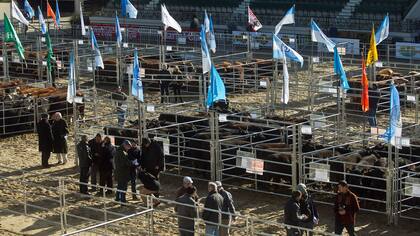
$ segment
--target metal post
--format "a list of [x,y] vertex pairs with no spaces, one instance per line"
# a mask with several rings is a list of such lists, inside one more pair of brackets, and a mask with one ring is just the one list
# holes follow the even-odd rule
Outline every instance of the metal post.
[[[75,99],[74,98],[72,103],[73,107],[73,123],[74,131],[73,129],[74,134],[73,141],[74,141],[75,155],[75,161],[74,159],[75,166],[78,166],[79,162],[78,163],[77,148],[77,135],[78,131],[77,122],[78,118],[77,109],[77,105],[75,101]],[[75,78],[74,79],[76,90],[75,97],[77,97],[77,93],[78,77],[79,76],[78,69],[79,62],[78,55],[78,41],[76,40],[75,39],[74,44],[75,49],[74,52],[75,62],[74,66],[75,68],[74,73]]]
[[60,207],[60,215],[61,233],[63,234],[67,233],[67,222],[65,214],[65,208],[64,191],[64,183],[63,178],[59,178],[59,189]]
[[[296,140],[296,126],[292,126],[292,133],[293,137],[292,138],[293,142],[292,155],[292,189],[296,189],[298,176],[297,169],[297,158],[296,147],[297,149]],[[288,131],[286,127],[286,140],[287,138]]]
[[304,163],[302,149],[302,135],[301,128],[302,130],[302,125],[298,125],[297,128],[298,141],[297,144],[297,150],[298,156],[297,154],[298,159],[299,173],[299,183],[304,183],[305,181],[304,167],[303,164]]
[[24,214],[26,215],[28,214],[27,209],[27,188],[25,178],[25,173],[22,169],[22,180],[21,180],[24,193]]
[[[43,37],[42,36],[38,36],[38,39],[36,44],[37,46],[37,62],[38,66],[37,68],[38,76],[38,80],[41,81],[42,81],[43,77],[42,79],[42,62],[41,53],[40,53],[42,48],[41,43]],[[49,85],[51,85],[50,83]]]
[[393,186],[392,182],[393,176],[393,166],[394,166],[392,158],[392,146],[389,142],[388,144],[388,160],[387,158],[388,164],[388,172],[386,182],[387,186],[386,197],[386,208],[388,219],[388,223],[391,224],[393,223],[393,216],[392,218],[393,212],[393,208],[392,210],[393,205],[392,200],[393,200],[392,193]]
[[3,41],[2,47],[3,46],[2,50],[3,60],[3,68],[5,81],[9,81],[10,79],[8,71],[8,62],[7,47],[6,43]]
[[215,131],[216,127],[215,120],[217,116],[217,114],[213,111],[211,111],[209,112],[210,116],[209,125],[211,137],[210,144],[210,162],[211,180],[214,181],[216,180],[215,170],[216,162],[215,142]]
[[116,47],[116,80],[117,86],[121,86],[120,79],[120,48],[117,42]]

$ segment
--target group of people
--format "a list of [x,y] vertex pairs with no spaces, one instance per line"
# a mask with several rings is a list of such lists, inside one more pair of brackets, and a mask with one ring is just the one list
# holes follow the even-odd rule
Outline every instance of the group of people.
[[[287,225],[300,227],[296,228],[287,227],[287,236],[301,236],[305,230],[300,229],[309,229],[307,235],[313,235],[313,231],[315,225],[319,224],[319,215],[311,195],[309,194],[305,185],[303,184],[299,184],[296,190],[292,192],[292,196],[286,204],[284,210],[284,223]],[[355,235],[354,227],[356,214],[360,208],[358,200],[356,195],[350,191],[349,187],[346,181],[343,180],[338,183],[338,192],[335,199],[334,209],[335,221],[335,234],[341,235],[345,227],[350,236]]]
[[[93,139],[89,140],[87,136],[83,135],[80,141],[77,145],[77,155],[79,159],[80,175],[80,193],[89,195],[88,183],[90,178],[91,192],[98,191],[98,194],[103,194],[108,195],[113,194],[113,178],[117,183],[117,191],[115,194],[116,201],[123,203],[127,202],[126,195],[129,182],[131,185],[131,190],[133,199],[138,201],[136,180],[138,177],[143,184],[143,194],[148,195],[152,194],[158,197],[160,188],[159,173],[164,169],[164,155],[160,144],[149,138],[143,138],[141,148],[136,143],[126,140],[119,146],[114,146],[111,141],[111,138],[107,136],[104,138],[98,133]],[[99,174],[99,187],[97,184],[97,177]],[[159,205],[159,202],[154,203]]]
[[42,162],[42,167],[46,168],[50,167],[49,161],[51,153],[55,153],[57,157],[58,164],[66,164],[68,160],[67,157],[68,150],[67,139],[69,132],[69,130],[66,122],[63,118],[61,112],[57,112],[53,114],[51,121],[49,119],[49,114],[42,114],[40,120],[37,125],[37,131],[39,139],[39,151],[41,152]]
[[[233,202],[232,194],[224,189],[220,181],[208,182],[208,194],[204,202],[204,209],[202,213],[202,218],[206,225],[205,235],[216,236],[225,236],[230,235],[229,229],[232,223],[235,219],[236,211]],[[178,218],[179,232],[181,236],[194,236],[195,228],[194,219],[199,217],[199,211],[196,209],[199,202],[199,198],[197,194],[197,188],[193,184],[191,177],[184,177],[183,182],[183,186],[176,191],[176,202],[178,203],[175,208]]]

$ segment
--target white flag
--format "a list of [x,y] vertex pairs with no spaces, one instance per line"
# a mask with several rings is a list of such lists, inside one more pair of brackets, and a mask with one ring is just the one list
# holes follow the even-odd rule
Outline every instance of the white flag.
[[262,28],[262,25],[250,8],[248,5],[248,23],[251,27],[254,30],[252,31],[257,31]]
[[169,27],[173,28],[174,29],[180,33],[182,32],[182,29],[178,22],[171,16],[166,8],[166,6],[162,4],[161,6],[162,22],[165,26],[165,30]]
[[207,13],[205,9],[204,23],[205,29],[206,34],[207,33],[210,32],[210,21]]
[[283,52],[283,84],[281,102],[284,102],[282,103],[287,104],[289,100],[289,76],[288,72],[287,65],[286,53]]
[[24,16],[14,1],[12,0],[12,17],[16,19],[20,22],[28,26],[29,26],[30,23],[29,22]]
[[84,37],[86,35],[86,31],[84,21],[82,9],[82,6],[80,2],[80,13],[81,29],[81,33]]
[[75,74],[74,55],[72,51],[70,54],[69,73],[68,78],[67,101],[68,103],[72,103],[75,101],[76,95],[76,89]]

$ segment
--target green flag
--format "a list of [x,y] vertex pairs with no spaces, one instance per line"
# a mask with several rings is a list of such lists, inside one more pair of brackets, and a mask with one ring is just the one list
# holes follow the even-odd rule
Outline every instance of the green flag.
[[50,73],[51,69],[51,65],[52,66],[51,62],[54,61],[55,61],[55,59],[53,55],[53,51],[52,46],[51,39],[49,35],[49,33],[48,31],[45,35],[46,42],[47,46],[48,53],[47,54],[47,68]]
[[13,26],[9,20],[6,14],[4,12],[4,42],[14,42],[15,44],[16,50],[17,50],[20,57],[20,58],[25,59],[24,54],[24,49],[21,43]]

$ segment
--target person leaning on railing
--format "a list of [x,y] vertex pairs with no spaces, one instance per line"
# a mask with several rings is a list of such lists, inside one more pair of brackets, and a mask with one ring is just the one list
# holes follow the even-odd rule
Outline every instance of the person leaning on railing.
[[194,236],[195,228],[195,223],[193,219],[198,218],[197,211],[196,207],[197,203],[193,198],[198,195],[196,194],[197,190],[195,186],[190,186],[185,189],[185,193],[174,201],[178,203],[175,207],[175,211],[177,215],[178,219],[178,223],[179,231],[180,236]]

